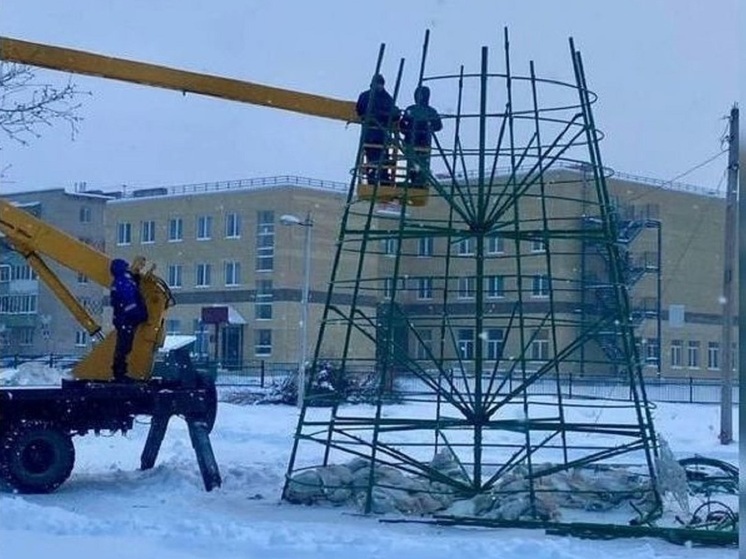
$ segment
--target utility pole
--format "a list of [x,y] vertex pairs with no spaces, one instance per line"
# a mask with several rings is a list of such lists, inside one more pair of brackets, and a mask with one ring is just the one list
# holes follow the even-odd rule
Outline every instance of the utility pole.
[[733,384],[733,364],[732,335],[735,304],[734,278],[736,255],[737,221],[738,154],[739,147],[738,143],[739,115],[738,106],[734,105],[730,113],[727,190],[726,194],[723,289],[722,297],[723,309],[721,379],[721,421],[720,440],[721,444],[730,444],[733,440],[732,416],[733,400],[732,394]]

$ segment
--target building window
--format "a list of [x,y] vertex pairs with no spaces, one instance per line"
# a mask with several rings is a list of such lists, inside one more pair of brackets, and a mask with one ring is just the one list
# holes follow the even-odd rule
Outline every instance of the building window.
[[699,368],[700,341],[689,341],[687,348],[687,364],[688,368]]
[[432,237],[421,237],[418,241],[418,256],[423,257],[428,257],[433,255],[434,249],[434,241]]
[[141,222],[141,244],[149,244],[155,242],[155,221],[152,220],[149,220]]
[[496,361],[501,359],[502,357],[504,338],[504,333],[503,329],[491,328],[493,329],[487,329],[486,334],[486,341],[487,359]]
[[13,265],[10,271],[10,280],[14,281],[17,280],[36,280],[37,278],[36,272],[31,267],[29,264]]
[[398,239],[394,238],[390,238],[382,240],[384,250],[384,254],[390,256],[395,256],[398,252]]
[[475,292],[476,278],[472,276],[467,277],[462,277],[458,278],[458,286],[457,297],[460,299],[473,299],[475,296]]
[[212,223],[212,216],[198,216],[197,221],[197,234],[196,236],[197,240],[207,240],[211,239]]
[[544,241],[540,239],[534,239],[531,243],[531,252],[535,253],[540,252],[545,252],[546,250],[546,245]]
[[532,279],[532,297],[549,297],[549,277],[546,275],[535,275]]
[[82,223],[89,223],[92,221],[92,217],[91,208],[86,206],[82,206],[79,210],[79,221]]
[[457,256],[472,256],[475,252],[475,245],[474,238],[468,237],[459,240],[457,244]]
[[241,222],[239,214],[235,213],[230,213],[225,216],[225,238],[240,238],[241,234]]
[[211,264],[201,263],[196,265],[196,280],[195,287],[209,287],[211,283]]
[[183,241],[183,219],[179,217],[169,219],[169,224],[168,241],[172,242]]
[[498,275],[492,275],[485,278],[487,285],[487,290],[486,288],[488,298],[501,298],[505,296],[504,287],[504,276]]
[[549,361],[549,345],[548,334],[546,330],[540,330],[531,342],[530,349],[530,358],[534,361]]
[[682,360],[683,344],[683,340],[671,340],[670,356],[671,366],[674,367],[681,367],[683,362]]
[[433,277],[422,277],[417,280],[418,291],[417,294],[417,299],[424,300],[429,300],[433,298]]
[[273,284],[272,280],[257,280],[256,285],[255,314],[255,319],[272,319]]
[[224,263],[225,285],[228,286],[235,286],[240,285],[241,281],[240,274],[240,261],[229,261]]
[[458,329],[458,344],[459,356],[463,359],[473,359],[474,351],[474,329]]
[[10,281],[11,275],[11,266],[7,265],[0,265],[0,283],[7,283]]
[[170,288],[182,288],[182,265],[169,265],[167,269],[167,283]]
[[258,211],[257,215],[256,248],[257,252],[256,271],[272,271],[274,259],[274,211]]
[[708,342],[708,370],[719,370],[719,354],[720,346],[719,342]]
[[669,326],[673,328],[679,328],[684,326],[685,320],[685,306],[676,304],[677,305],[671,304],[673,305],[669,305]]
[[0,296],[0,314],[37,314],[37,295],[33,294],[14,294],[12,295],[4,295]]
[[419,339],[417,341],[416,358],[420,360],[431,358],[432,352],[432,329],[423,329],[418,331],[418,335]]
[[18,336],[18,342],[20,346],[32,346],[34,343],[34,327],[21,327],[16,329]]
[[497,254],[501,254],[505,253],[505,245],[504,238],[498,235],[490,235],[488,238],[487,253],[491,255]]
[[80,284],[87,284],[89,283],[89,279],[86,275],[82,273],[78,273],[77,276],[77,283]]
[[393,296],[394,282],[393,278],[384,278],[383,297],[390,300]]
[[659,351],[660,351],[658,338],[647,338],[646,340],[644,357],[645,359],[645,363],[651,365],[658,365],[659,361]]
[[88,343],[88,335],[87,331],[83,330],[76,330],[75,335],[75,347],[87,347]]
[[259,329],[255,331],[255,356],[270,356],[272,352],[272,331],[268,329]]
[[[394,288],[395,284],[393,278],[384,278],[384,289],[383,297],[389,299],[394,296]],[[398,290],[400,291],[406,289],[406,278],[399,278],[399,283]]]
[[117,245],[129,245],[132,241],[131,237],[132,233],[131,228],[131,223],[127,222],[120,222],[117,226]]
[[166,333],[170,335],[177,335],[181,333],[181,321],[178,319],[167,319],[165,325],[166,329]]

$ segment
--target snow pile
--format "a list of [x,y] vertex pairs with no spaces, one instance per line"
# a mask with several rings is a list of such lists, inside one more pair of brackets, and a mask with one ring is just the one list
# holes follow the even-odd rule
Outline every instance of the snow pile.
[[[528,467],[516,467],[499,480],[491,490],[468,499],[460,499],[452,485],[407,475],[393,467],[377,464],[371,470],[369,461],[360,457],[342,465],[332,465],[304,470],[291,478],[286,494],[288,501],[303,504],[316,504],[347,505],[363,510],[366,502],[368,485],[372,482],[371,511],[378,514],[397,513],[409,515],[429,515],[437,512],[460,517],[481,517],[499,520],[561,520],[563,508],[595,512],[610,511],[631,500],[639,502],[652,494],[647,478],[623,468],[600,467],[565,470],[534,479],[533,486],[535,494],[534,509],[529,498],[530,484]],[[466,479],[460,464],[447,448],[437,454],[429,465],[436,478],[442,475],[457,481]],[[545,464],[534,470],[554,468],[554,464]]]
[[55,386],[60,385],[62,379],[72,379],[71,370],[62,370],[57,368],[51,367],[44,363],[36,361],[32,361],[20,364],[17,368],[6,369],[0,370],[0,386]]

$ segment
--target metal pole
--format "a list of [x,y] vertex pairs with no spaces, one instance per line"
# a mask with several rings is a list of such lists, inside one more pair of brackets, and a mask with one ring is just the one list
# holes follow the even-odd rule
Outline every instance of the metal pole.
[[729,444],[733,441],[732,424],[732,409],[733,405],[732,390],[733,365],[732,360],[732,332],[735,302],[734,297],[734,268],[736,248],[736,223],[738,168],[738,137],[739,117],[738,106],[733,106],[730,115],[728,169],[725,215],[724,267],[723,284],[723,313],[721,385],[721,421],[720,440],[721,444]]
[[310,213],[308,213],[305,220],[301,225],[305,228],[304,257],[304,280],[301,305],[301,336],[299,358],[299,375],[297,397],[297,406],[302,407],[305,398],[306,378],[307,339],[308,329],[309,294],[310,284],[311,248],[311,232],[313,225]]

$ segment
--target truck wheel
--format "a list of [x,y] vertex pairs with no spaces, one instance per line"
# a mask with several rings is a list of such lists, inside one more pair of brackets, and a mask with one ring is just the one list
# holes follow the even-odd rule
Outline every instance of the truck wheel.
[[54,491],[70,476],[75,461],[75,452],[71,436],[55,426],[45,422],[33,421],[11,428],[4,436],[2,440],[0,467],[0,473],[15,490],[24,493],[48,493]]

